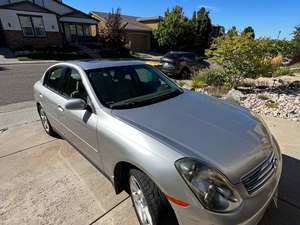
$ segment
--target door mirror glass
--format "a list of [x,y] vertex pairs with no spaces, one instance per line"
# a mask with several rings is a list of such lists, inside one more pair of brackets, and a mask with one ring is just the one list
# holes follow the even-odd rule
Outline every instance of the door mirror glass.
[[65,109],[70,110],[85,110],[87,107],[87,103],[82,99],[71,99],[67,101],[65,105]]

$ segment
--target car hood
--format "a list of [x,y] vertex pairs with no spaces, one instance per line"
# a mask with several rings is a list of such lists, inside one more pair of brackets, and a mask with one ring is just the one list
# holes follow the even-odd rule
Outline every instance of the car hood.
[[112,115],[137,128],[166,144],[174,149],[185,157],[193,157],[205,162],[215,167],[223,173],[231,182],[235,184],[240,182],[241,177],[250,171],[265,159],[271,150],[270,138],[266,129],[254,116],[246,110],[240,107],[234,106],[224,101],[212,97],[206,96],[190,91],[185,91],[184,93],[174,98],[154,104],[142,107],[120,110],[112,110]]

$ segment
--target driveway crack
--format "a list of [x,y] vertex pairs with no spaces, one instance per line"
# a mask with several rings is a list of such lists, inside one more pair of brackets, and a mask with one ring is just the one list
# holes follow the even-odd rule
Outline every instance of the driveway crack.
[[37,147],[53,142],[57,140],[58,139],[55,139],[45,142],[35,145],[31,146],[32,147],[25,148],[21,150],[11,153],[8,154],[3,156],[0,156],[0,159],[7,157],[23,152],[31,149]]
[[113,210],[123,203],[128,199],[131,197],[129,196],[127,197],[121,201],[117,204],[102,215],[100,216],[90,223],[89,224],[89,225],[93,225],[94,224],[102,218],[104,217]]

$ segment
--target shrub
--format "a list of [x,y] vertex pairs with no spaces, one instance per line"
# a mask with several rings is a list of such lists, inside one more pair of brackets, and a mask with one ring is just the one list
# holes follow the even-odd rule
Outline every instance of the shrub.
[[200,88],[204,86],[204,82],[200,79],[198,78],[200,77],[193,77],[191,81],[191,87],[195,89],[196,89]]
[[275,102],[271,100],[265,103],[265,105],[266,107],[271,109],[275,109],[279,108],[279,103],[277,102]]
[[225,72],[223,70],[219,69],[205,69],[197,71],[194,75],[193,80],[199,80],[203,83],[213,86],[222,86],[225,84],[226,80]]
[[280,67],[274,71],[272,75],[274,76],[272,77],[276,77],[288,75],[293,75],[293,72],[287,67]]
[[264,100],[269,100],[269,97],[267,95],[261,94],[257,96],[259,98],[257,99]]
[[247,34],[240,35],[237,33],[233,32],[223,37],[220,37],[215,39],[211,47],[207,52],[208,56],[210,56],[211,60],[215,62],[223,67],[227,76],[226,76],[230,86],[235,87],[245,78],[256,78],[260,76],[268,75],[268,72],[272,71],[271,60],[273,57],[269,52],[265,50],[268,46],[268,43],[263,39],[253,39],[250,34],[246,33]]

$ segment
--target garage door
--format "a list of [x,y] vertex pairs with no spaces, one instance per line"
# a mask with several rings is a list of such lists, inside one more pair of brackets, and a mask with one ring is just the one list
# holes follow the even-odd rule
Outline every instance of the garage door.
[[131,33],[130,33],[128,35],[128,39],[130,46],[130,48],[134,51],[146,51],[150,50],[150,43],[151,39],[150,34]]

